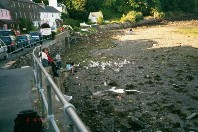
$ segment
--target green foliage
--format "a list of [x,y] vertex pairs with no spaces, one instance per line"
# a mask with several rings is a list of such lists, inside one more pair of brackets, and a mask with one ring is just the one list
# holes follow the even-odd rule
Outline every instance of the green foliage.
[[63,19],[63,25],[69,25],[73,27],[77,27],[75,26],[79,27],[80,23],[78,20],[71,19],[69,18],[65,18],[67,19]]
[[[88,20],[88,16],[90,12],[94,12],[100,10],[103,12],[103,18],[104,20],[108,20],[120,18],[125,21],[126,18],[126,16],[122,16],[122,14],[126,14],[131,11],[140,12],[141,12],[143,16],[148,16],[152,15],[160,19],[167,16],[172,16],[171,12],[178,12],[183,13],[181,12],[187,13],[192,12],[197,8],[198,10],[198,0],[67,0],[64,2],[64,0],[58,0],[58,2],[63,2],[66,4],[67,9],[69,13],[69,18],[77,20],[81,20],[83,22],[87,22]],[[63,19],[68,18],[68,16],[62,16]],[[133,20],[132,18],[129,18],[133,21],[137,21],[138,19]],[[138,16],[137,14],[137,18],[139,18]],[[141,14],[140,17],[141,19]]]
[[103,17],[99,16],[101,17],[97,18],[97,23],[99,24],[103,24]]
[[65,13],[61,13],[61,19],[69,18],[69,15]]
[[[32,24],[31,20],[24,18],[19,18],[18,21],[20,30],[22,33],[26,33],[33,30],[34,29],[33,22]],[[22,30],[25,29],[27,30]]]
[[85,10],[86,0],[72,0],[72,3],[73,9],[83,11]]
[[122,15],[123,14],[117,13],[114,11],[110,9],[106,8],[105,9],[101,9],[101,10],[103,14],[103,18],[104,20],[115,19],[120,18]]
[[120,21],[123,22],[130,21],[128,22],[135,23],[143,19],[142,13],[140,12],[132,11],[128,11],[130,12],[126,15],[124,15],[122,16]]
[[165,17],[165,13],[163,12],[154,12],[154,18],[160,19],[164,19]]

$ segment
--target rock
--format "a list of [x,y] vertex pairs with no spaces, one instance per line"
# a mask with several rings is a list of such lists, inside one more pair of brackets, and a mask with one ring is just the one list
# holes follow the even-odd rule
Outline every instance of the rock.
[[128,124],[131,125],[132,129],[138,131],[136,130],[140,130],[144,128],[144,123],[141,121],[137,119],[132,117],[132,118],[129,119]]
[[160,76],[161,75],[158,75],[154,76],[154,79],[158,81],[161,81],[162,80]]
[[180,86],[175,84],[172,84],[174,88],[180,88]]
[[197,118],[198,117],[198,113],[194,113],[185,118],[188,120],[195,118]]
[[190,81],[194,80],[194,77],[190,75],[187,75],[186,78],[187,81]]
[[152,78],[148,75],[146,75],[145,78],[150,79]]
[[184,125],[182,121],[177,115],[173,114],[169,114],[163,119],[165,120],[168,125],[169,123],[169,126],[172,126],[177,128],[182,127],[184,126],[182,125]]

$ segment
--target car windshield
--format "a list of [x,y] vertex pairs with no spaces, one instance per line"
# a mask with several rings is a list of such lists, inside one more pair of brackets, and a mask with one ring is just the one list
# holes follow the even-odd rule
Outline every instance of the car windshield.
[[17,39],[27,39],[27,36],[17,36]]
[[10,31],[0,31],[0,36],[9,36],[11,34]]
[[41,34],[38,32],[30,32],[29,34],[32,36],[39,36]]
[[8,37],[0,37],[0,38],[4,43],[8,43],[12,40]]

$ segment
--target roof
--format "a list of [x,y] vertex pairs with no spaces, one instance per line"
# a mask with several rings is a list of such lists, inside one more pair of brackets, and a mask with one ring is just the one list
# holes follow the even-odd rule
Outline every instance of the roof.
[[8,9],[9,7],[9,1],[7,0],[0,0],[0,4],[6,8]]
[[[10,4],[10,0],[0,0],[0,4],[2,5],[7,9],[9,9]],[[30,0],[13,0],[16,2],[17,1],[29,3],[36,4],[36,3]]]
[[7,9],[5,6],[0,3],[0,9]]
[[90,16],[91,15],[94,17],[101,17],[99,16],[103,17],[103,15],[101,11],[97,12],[90,12]]
[[34,4],[36,3],[30,0],[18,0],[18,1],[30,3],[34,3]]
[[47,12],[60,13],[57,9],[51,6],[45,6],[45,8],[41,8],[40,12]]

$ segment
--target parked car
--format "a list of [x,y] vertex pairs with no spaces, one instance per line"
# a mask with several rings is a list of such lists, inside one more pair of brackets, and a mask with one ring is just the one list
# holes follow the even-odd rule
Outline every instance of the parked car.
[[32,39],[32,37],[28,34],[21,34],[23,35],[18,35],[16,36],[17,42],[18,43],[22,44],[24,48],[25,47],[30,47],[34,45],[36,43],[34,39]]
[[7,51],[7,47],[5,43],[1,40],[0,41],[0,58],[7,59],[8,57]]
[[42,34],[41,33],[37,31],[32,31],[34,32],[29,32],[29,36],[30,34],[32,38],[33,39],[38,43],[42,44],[43,38]]
[[0,36],[0,39],[7,45],[8,53],[10,52],[14,52],[13,51],[17,50],[18,46],[16,41],[16,37],[14,36]]
[[11,35],[16,36],[15,32],[11,29],[6,29],[8,30],[0,30],[0,36],[10,36]]

